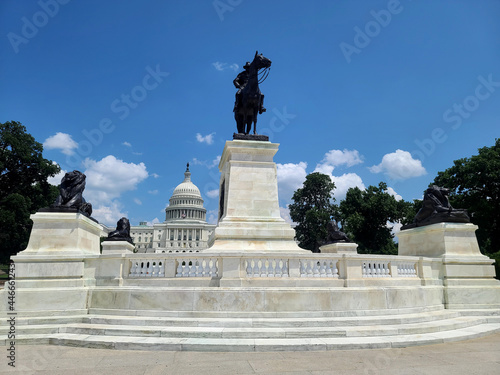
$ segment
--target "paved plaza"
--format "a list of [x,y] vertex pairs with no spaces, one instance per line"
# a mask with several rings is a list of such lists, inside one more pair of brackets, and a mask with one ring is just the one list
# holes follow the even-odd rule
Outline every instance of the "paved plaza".
[[288,375],[365,374],[403,375],[432,374],[440,375],[445,374],[461,375],[488,374],[495,375],[500,374],[500,332],[483,338],[450,343],[395,349],[348,350],[305,352],[273,352],[227,353],[139,351],[97,349],[43,345],[25,345],[16,347],[16,369],[7,366],[5,354],[1,362],[0,373],[5,374],[88,375],[92,374],[147,375],[171,374],[176,375],[226,375],[248,374],[273,375],[284,374]]

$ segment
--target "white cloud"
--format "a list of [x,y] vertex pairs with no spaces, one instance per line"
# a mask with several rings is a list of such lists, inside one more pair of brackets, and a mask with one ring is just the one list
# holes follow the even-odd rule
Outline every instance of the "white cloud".
[[394,153],[390,153],[383,156],[382,161],[379,165],[374,165],[368,169],[373,173],[378,173],[382,172],[390,178],[396,180],[403,180],[424,175],[427,173],[420,160],[413,159],[409,152],[398,149]]
[[353,187],[357,187],[364,191],[365,186],[360,176],[355,173],[348,173],[340,176],[331,176],[332,180],[335,184],[336,187],[334,191],[334,196],[338,204],[339,201],[344,199],[349,188]]
[[154,195],[158,194],[159,191],[156,189],[154,190],[150,190],[149,189],[148,194]]
[[[111,227],[115,227],[118,220],[123,217],[127,217],[127,213],[122,211],[122,204],[118,201],[114,200],[107,203],[107,205],[98,205],[96,208],[93,204],[93,209],[92,216],[96,219],[101,223]],[[87,191],[85,189],[84,196],[85,196]]]
[[327,174],[331,174],[335,167],[343,165],[350,167],[363,162],[363,158],[357,150],[349,150],[345,149],[343,150],[331,150],[326,153],[323,159],[316,167],[316,171]]
[[218,210],[209,210],[207,213],[207,223],[212,224],[217,224],[218,218]]
[[199,160],[197,158],[193,158],[193,163],[196,165],[202,165],[208,168],[209,169],[211,169],[219,165],[221,157],[221,155],[218,155],[215,159],[211,161]]
[[128,141],[127,143],[126,141],[121,144],[127,147],[131,147],[132,146]]
[[206,195],[210,198],[215,199],[213,198],[218,198],[219,196],[219,189],[213,189],[215,190],[211,190],[207,192],[206,191]]
[[399,223],[397,223],[387,222],[387,227],[390,228],[391,228],[391,232],[393,235],[397,235],[400,231],[403,224]]
[[204,136],[203,136],[199,133],[196,134],[196,138],[198,142],[203,143],[205,143],[209,145],[213,144],[214,140],[213,137],[216,133],[215,132]]
[[232,64],[224,63],[218,61],[211,64],[217,69],[215,70],[222,71],[223,71],[227,69],[231,69],[235,71],[237,71],[239,67],[239,65],[235,63]]
[[155,178],[159,178],[161,176],[156,173],[152,173],[151,176]]
[[136,189],[138,184],[148,177],[148,173],[144,164],[127,163],[111,155],[109,155],[98,162],[87,157],[83,163],[86,169],[84,172],[86,176],[86,188],[84,194],[87,201],[93,205],[93,216],[98,220],[107,224],[115,222],[120,218],[126,215],[121,212],[122,208],[122,204],[116,199],[120,197],[122,193]]
[[284,164],[277,164],[277,171],[278,189],[280,198],[286,202],[290,202],[294,192],[298,189],[302,187],[306,177],[307,173],[306,174],[307,162],[300,162],[297,164],[290,163]]
[[399,201],[402,200],[402,196],[396,193],[396,192],[392,187],[388,187],[387,189],[387,193],[393,196],[397,200],[395,201]]
[[[67,172],[67,171],[61,169],[59,173],[52,177],[49,177],[47,180],[48,183],[52,185],[57,186],[60,184],[62,179]],[[52,163],[57,165],[57,163],[54,162]]]
[[71,135],[61,132],[57,132],[56,134],[46,139],[42,146],[46,149],[60,149],[63,154],[68,155],[74,155],[74,149],[78,148],[78,143],[72,139]]
[[294,223],[290,216],[289,206],[287,204],[287,207],[279,207],[280,211],[280,215],[286,222],[292,226],[296,226],[296,223]]
[[133,201],[138,205],[142,205],[142,201],[140,199],[136,198],[134,198]]
[[87,189],[96,195],[97,200],[109,200],[118,197],[125,191],[135,190],[138,184],[149,176],[144,163],[137,164],[131,163],[127,163],[119,159],[112,155],[109,155],[99,161],[86,158],[83,163],[86,169],[84,173],[87,177],[86,182]]
[[157,218],[155,218],[151,221],[147,221],[147,225],[150,226],[154,226],[152,225],[156,224],[160,223],[160,220]]

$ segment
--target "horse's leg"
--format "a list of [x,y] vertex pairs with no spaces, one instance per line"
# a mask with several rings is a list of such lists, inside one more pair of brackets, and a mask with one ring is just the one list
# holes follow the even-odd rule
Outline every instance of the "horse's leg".
[[254,111],[254,119],[253,121],[254,125],[253,134],[257,134],[256,131],[257,115],[258,110],[256,108]]

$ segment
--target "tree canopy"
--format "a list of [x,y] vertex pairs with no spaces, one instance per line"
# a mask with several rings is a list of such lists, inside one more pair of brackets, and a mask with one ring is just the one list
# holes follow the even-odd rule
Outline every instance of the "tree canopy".
[[51,161],[42,157],[43,146],[32,137],[21,123],[14,121],[4,123],[0,123],[0,262],[6,262],[10,256],[24,249],[27,245],[32,224],[29,216],[40,208],[50,205],[58,195],[58,189],[47,182],[48,177],[55,176],[60,170],[59,166]]
[[498,253],[500,249],[500,139],[496,139],[495,144],[491,147],[483,147],[478,150],[478,155],[474,155],[469,158],[464,158],[454,161],[454,165],[443,172],[439,172],[433,184],[451,189],[449,199],[452,207],[467,209],[471,217],[471,221],[479,227],[476,233],[481,250],[486,254]]
[[292,198],[294,203],[289,205],[291,219],[298,224],[295,228],[296,232],[296,238],[299,242],[299,246],[314,252],[319,252],[319,248],[327,236],[327,224],[336,212],[336,207],[334,203],[333,192],[335,185],[331,180],[329,176],[317,172],[307,175],[303,187],[296,190]]
[[348,190],[345,199],[340,202],[339,210],[343,231],[355,242],[359,245],[358,253],[384,254],[397,254],[397,245],[394,243],[391,223],[400,223],[407,214],[412,211],[412,204],[402,200],[398,201],[391,195],[387,191],[387,185],[381,181],[378,186],[370,186],[364,190],[355,187]]

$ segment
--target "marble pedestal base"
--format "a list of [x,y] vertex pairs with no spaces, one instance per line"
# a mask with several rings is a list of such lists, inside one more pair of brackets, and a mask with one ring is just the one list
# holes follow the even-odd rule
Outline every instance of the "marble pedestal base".
[[84,215],[79,213],[47,212],[37,212],[29,217],[34,221],[27,249],[19,253],[22,256],[42,253],[46,255],[69,254],[73,255],[100,254],[100,235],[104,233],[101,225],[88,218]]
[[475,234],[477,226],[472,224],[452,223],[440,223],[431,225],[414,228],[401,231],[398,235],[399,240],[398,255],[406,255],[438,258],[442,259],[441,276],[443,280],[445,305],[448,308],[500,308],[500,281],[495,279],[494,260],[481,254]]
[[357,254],[357,249],[358,245],[354,243],[338,242],[339,243],[334,243],[321,246],[320,249],[321,253],[328,253],[349,254]]
[[104,240],[102,243],[102,254],[122,254],[133,253],[135,246],[129,242],[125,241],[110,241]]
[[214,245],[204,252],[243,252],[247,251],[296,252],[308,252],[299,248],[295,241],[295,232],[285,220],[281,218],[278,199],[277,174],[276,164],[272,160],[278,149],[278,144],[262,141],[235,140],[226,142],[219,166],[221,174],[219,204],[219,210],[220,218],[214,234]]

